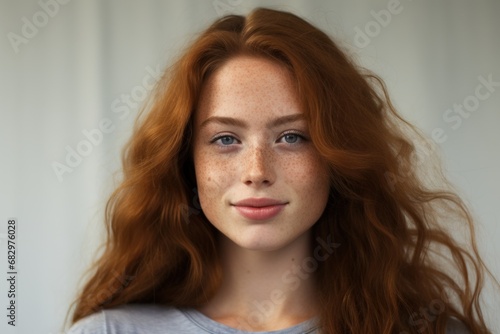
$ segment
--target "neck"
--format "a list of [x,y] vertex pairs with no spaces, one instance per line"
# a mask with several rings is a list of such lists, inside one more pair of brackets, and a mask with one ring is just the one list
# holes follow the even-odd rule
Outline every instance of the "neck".
[[281,329],[295,325],[312,317],[316,314],[316,293],[314,285],[314,273],[304,265],[311,254],[311,244],[310,235],[306,233],[291,244],[274,251],[264,251],[243,249],[223,236],[220,241],[220,258],[222,262],[223,277],[220,288],[213,299],[199,310],[209,317],[226,325],[244,330],[255,331],[265,331]]

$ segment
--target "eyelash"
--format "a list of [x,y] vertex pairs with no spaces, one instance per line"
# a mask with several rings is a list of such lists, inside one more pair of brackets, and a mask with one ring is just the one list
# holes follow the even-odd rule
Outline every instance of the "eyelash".
[[[288,135],[293,135],[298,137],[299,143],[302,142],[307,141],[307,140],[306,136],[302,133],[297,131],[286,131],[278,138],[281,139]],[[216,144],[215,143],[223,138],[231,138],[237,141],[238,141],[235,136],[228,134],[223,134],[217,136],[210,140],[211,145],[212,144]],[[226,145],[220,144],[219,144],[219,146],[224,147],[229,147],[233,145],[231,144]],[[295,143],[288,143],[286,144],[292,145],[297,144],[297,142],[293,142]]]

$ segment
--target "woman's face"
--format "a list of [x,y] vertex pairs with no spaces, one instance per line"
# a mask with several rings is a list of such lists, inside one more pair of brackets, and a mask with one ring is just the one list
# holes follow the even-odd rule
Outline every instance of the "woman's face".
[[318,220],[325,208],[329,192],[329,180],[327,168],[309,139],[308,127],[294,91],[291,76],[282,66],[265,59],[241,56],[232,59],[210,76],[203,88],[195,116],[193,149],[195,170],[199,198],[202,210],[209,221],[224,235],[240,247],[255,250],[277,250],[292,243],[309,231],[310,227]]

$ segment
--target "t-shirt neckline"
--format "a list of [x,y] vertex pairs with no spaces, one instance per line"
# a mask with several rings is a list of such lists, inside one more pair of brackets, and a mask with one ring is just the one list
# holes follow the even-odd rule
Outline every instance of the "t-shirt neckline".
[[246,331],[231,327],[215,321],[197,310],[191,308],[189,309],[179,309],[192,323],[209,333],[220,334],[240,334],[244,333],[261,334],[306,334],[313,333],[318,328],[317,323],[317,318],[312,318],[290,327],[278,330],[253,332]]

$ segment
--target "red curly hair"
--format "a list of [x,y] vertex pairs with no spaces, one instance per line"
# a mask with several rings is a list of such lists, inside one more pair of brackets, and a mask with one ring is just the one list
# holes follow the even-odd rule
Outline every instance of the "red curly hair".
[[[393,333],[444,333],[448,317],[456,317],[474,333],[488,333],[479,303],[485,269],[477,252],[471,216],[459,197],[444,187],[435,189],[412,163],[419,152],[413,140],[422,136],[395,112],[380,78],[360,68],[324,33],[294,14],[259,7],[247,16],[228,15],[214,22],[163,75],[143,117],[139,119],[123,158],[124,179],[109,200],[106,210],[107,238],[104,252],[92,268],[92,274],[76,301],[72,321],[76,321],[101,309],[129,303],[154,303],[183,307],[198,307],[208,301],[218,288],[222,274],[216,249],[216,231],[197,205],[191,148],[192,120],[202,86],[209,76],[231,58],[241,55],[264,57],[287,67],[296,82],[296,92],[308,123],[312,143],[330,167],[331,194],[324,214],[313,228],[314,237],[331,235],[341,244],[326,261],[320,263],[316,273],[322,333],[388,334]],[[455,226],[468,227],[471,247],[467,250],[450,236],[444,223],[445,218]],[[423,308],[436,311],[423,319],[417,313]]]

